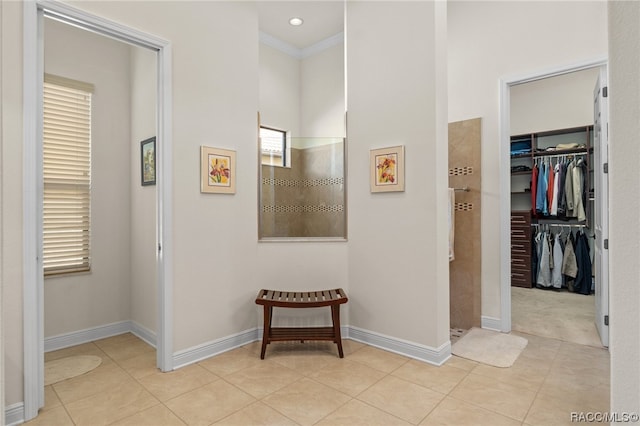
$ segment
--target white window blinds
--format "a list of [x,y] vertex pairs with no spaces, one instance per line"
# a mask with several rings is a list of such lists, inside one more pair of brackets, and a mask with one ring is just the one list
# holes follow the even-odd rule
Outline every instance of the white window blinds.
[[261,146],[263,154],[267,154],[281,156],[283,155],[284,151],[286,132],[278,130],[268,128],[264,127],[260,127]]
[[43,162],[44,170],[43,231],[43,260],[45,276],[49,275],[90,270],[90,207],[91,185],[91,95],[93,91],[92,85],[45,74],[44,89]]

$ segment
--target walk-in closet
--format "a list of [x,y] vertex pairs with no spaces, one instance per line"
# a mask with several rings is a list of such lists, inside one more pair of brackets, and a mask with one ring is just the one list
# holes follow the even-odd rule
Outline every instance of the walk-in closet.
[[511,87],[510,141],[511,205],[511,296],[513,330],[594,346],[603,346],[596,325],[596,256],[595,231],[596,215],[601,211],[602,195],[596,189],[599,137],[598,123],[594,121],[594,87],[599,80],[600,70],[598,67],[529,82]]

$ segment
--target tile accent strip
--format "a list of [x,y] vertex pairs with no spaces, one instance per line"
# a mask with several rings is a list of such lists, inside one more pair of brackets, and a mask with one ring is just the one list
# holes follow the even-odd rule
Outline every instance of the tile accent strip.
[[329,213],[344,212],[344,205],[304,205],[300,206],[294,205],[264,205],[262,209],[263,213]]
[[334,178],[310,179],[288,179],[266,178],[262,178],[262,184],[268,186],[303,187],[325,186],[334,185],[340,185],[344,184],[344,178],[340,177]]
[[474,210],[474,204],[472,203],[455,203],[454,208],[455,211],[470,211]]
[[474,172],[474,168],[465,166],[466,167],[458,167],[450,168],[448,174],[450,176],[455,176],[472,175]]

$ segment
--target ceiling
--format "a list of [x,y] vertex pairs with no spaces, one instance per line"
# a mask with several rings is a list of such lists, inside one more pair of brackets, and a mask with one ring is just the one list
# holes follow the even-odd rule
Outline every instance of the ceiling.
[[[342,32],[344,25],[344,2],[327,0],[267,1],[258,1],[259,31],[266,33],[299,49],[303,49]],[[290,25],[288,20],[293,17],[299,17],[304,20],[304,24],[297,27]]]

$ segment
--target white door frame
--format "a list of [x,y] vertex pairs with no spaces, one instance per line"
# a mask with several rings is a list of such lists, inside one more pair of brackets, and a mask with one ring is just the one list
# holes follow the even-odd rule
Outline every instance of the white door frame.
[[500,237],[501,244],[500,253],[501,318],[500,323],[501,331],[506,333],[511,331],[511,283],[510,268],[511,264],[510,237],[511,193],[511,183],[510,168],[507,166],[510,162],[510,90],[512,86],[526,83],[592,68],[607,67],[608,61],[606,57],[579,63],[527,74],[500,79],[500,122],[499,126],[500,142]]
[[44,300],[42,254],[42,87],[44,65],[43,44],[43,16],[49,16],[112,38],[156,51],[158,79],[157,94],[157,161],[158,165],[156,206],[157,224],[156,236],[158,245],[157,259],[158,321],[156,333],[157,365],[163,372],[173,370],[172,307],[172,147],[171,108],[172,104],[171,69],[171,44],[165,40],[85,12],[60,2],[44,0],[26,0],[23,4],[23,126],[24,135],[23,156],[23,271],[24,421],[37,417],[38,409],[44,405]]

